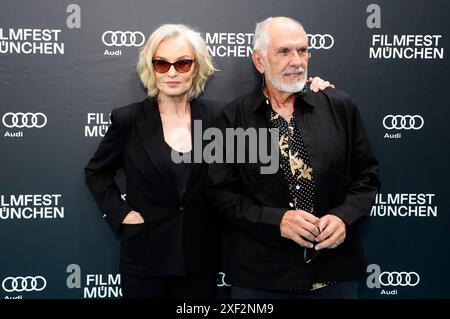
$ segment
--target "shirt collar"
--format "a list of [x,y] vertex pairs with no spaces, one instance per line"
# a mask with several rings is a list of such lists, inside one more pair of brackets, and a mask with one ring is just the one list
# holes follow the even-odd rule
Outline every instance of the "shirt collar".
[[[307,104],[311,106],[315,106],[317,103],[314,95],[315,93],[316,92],[311,91],[309,87],[309,84],[306,84],[304,89],[298,93],[294,93],[296,96],[295,102],[294,106],[295,106],[299,105],[298,101],[302,100],[303,101]],[[267,105],[266,101],[267,99],[263,92],[262,87],[258,87],[255,91],[253,107],[253,111],[255,111],[261,107],[263,105]]]

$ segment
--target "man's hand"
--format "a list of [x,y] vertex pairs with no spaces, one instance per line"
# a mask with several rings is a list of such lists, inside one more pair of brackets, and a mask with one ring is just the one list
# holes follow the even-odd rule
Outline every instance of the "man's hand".
[[320,235],[315,238],[316,241],[319,242],[315,247],[316,251],[325,248],[335,248],[341,244],[345,240],[346,234],[346,226],[344,222],[338,217],[335,215],[329,214],[320,218],[318,222],[318,227],[320,231]]
[[323,90],[329,87],[335,88],[335,86],[328,81],[325,81],[323,80],[319,77],[313,77],[315,78],[310,77],[308,80],[308,81],[310,84],[310,89],[314,92],[318,92],[319,90]]
[[316,237],[319,236],[319,230],[318,226],[319,218],[305,211],[301,210],[289,210],[284,214],[280,224],[280,228],[281,236],[292,240],[301,245],[310,248],[314,247],[313,243]]
[[126,216],[122,222],[122,224],[140,224],[144,223],[144,220],[141,214],[140,213],[133,210],[126,215]]

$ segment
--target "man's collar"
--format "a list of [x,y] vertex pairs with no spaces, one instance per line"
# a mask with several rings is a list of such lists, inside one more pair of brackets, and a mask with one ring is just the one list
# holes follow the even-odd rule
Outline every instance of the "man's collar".
[[[314,96],[315,92],[311,91],[309,87],[309,84],[306,84],[304,88],[299,92],[295,93],[296,97],[294,105],[298,105],[298,103],[299,99],[311,106],[315,106],[316,102],[316,100]],[[267,101],[267,98],[264,94],[263,90],[260,86],[259,88],[257,88],[255,92],[255,96],[253,108],[253,111],[256,111],[261,105],[265,105],[267,104],[266,99]]]

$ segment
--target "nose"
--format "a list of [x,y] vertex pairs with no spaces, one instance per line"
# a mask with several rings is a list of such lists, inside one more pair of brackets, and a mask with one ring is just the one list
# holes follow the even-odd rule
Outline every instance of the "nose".
[[177,75],[177,71],[175,70],[175,66],[173,65],[172,64],[167,72],[167,75],[170,77],[175,77]]
[[290,65],[293,66],[301,66],[302,64],[302,60],[300,55],[296,50],[292,50],[290,57]]

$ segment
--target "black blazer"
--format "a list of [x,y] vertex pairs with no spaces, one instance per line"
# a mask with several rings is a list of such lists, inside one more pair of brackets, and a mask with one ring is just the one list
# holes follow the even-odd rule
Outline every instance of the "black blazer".
[[[171,160],[164,143],[162,123],[155,98],[146,98],[144,101],[115,109],[111,113],[111,124],[94,155],[85,168],[86,182],[95,199],[98,206],[115,229],[123,233],[121,248],[121,272],[133,275],[181,275],[202,270],[215,270],[218,252],[217,240],[218,236],[216,215],[207,201],[204,192],[204,186],[207,176],[206,163],[193,163],[185,195],[181,199],[174,182],[173,172],[166,163]],[[202,120],[203,129],[208,128],[220,109],[220,105],[216,102],[201,100],[192,100],[191,105],[192,124],[196,120]],[[145,223],[136,225],[120,224],[131,209],[141,213]],[[115,181],[116,172],[123,167],[126,183],[126,202],[121,199],[119,189]]]
[[[347,225],[347,238],[337,249],[323,249],[310,264],[305,264],[303,255],[304,249],[291,240],[281,237],[279,225],[284,214],[289,208],[289,191],[281,170],[271,175],[260,175],[261,163],[229,164],[214,163],[209,166],[209,192],[221,215],[230,227],[229,233],[228,278],[232,285],[247,287],[269,289],[306,289],[316,282],[330,282],[356,279],[365,274],[365,260],[358,234],[357,226],[362,217],[369,214],[371,205],[379,187],[378,164],[371,149],[360,115],[352,98],[344,92],[332,88],[316,93],[310,91],[303,97],[297,97],[295,107],[297,125],[302,135],[314,173],[315,192],[314,211],[318,217],[331,213],[339,216]],[[270,110],[260,89],[235,100],[225,107],[216,124],[222,130],[229,128],[270,128]]]

